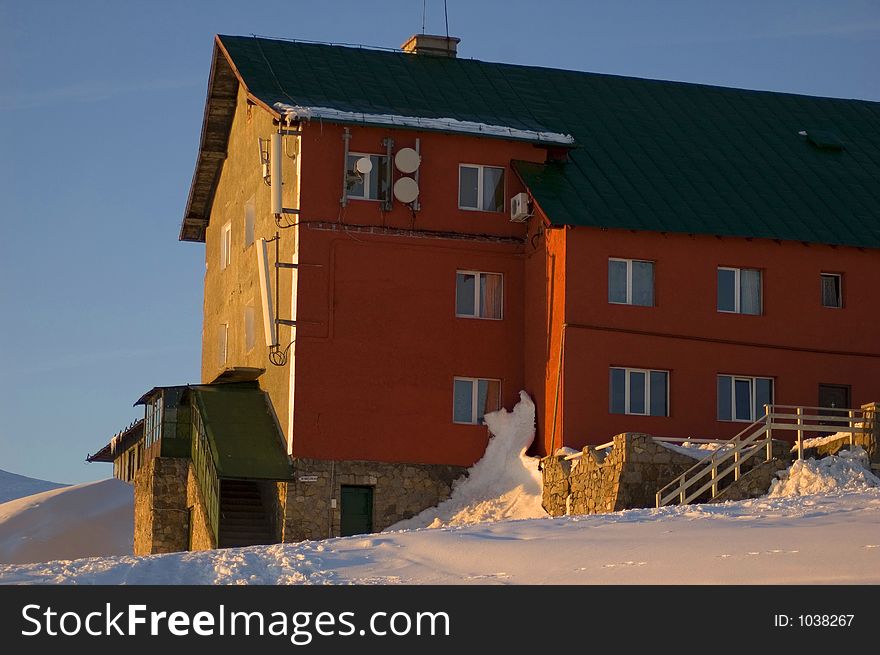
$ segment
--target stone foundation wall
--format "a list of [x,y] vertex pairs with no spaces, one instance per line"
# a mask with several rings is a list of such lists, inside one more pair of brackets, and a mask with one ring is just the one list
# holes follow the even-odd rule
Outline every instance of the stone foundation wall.
[[149,461],[140,469],[135,477],[134,548],[134,555],[176,552],[186,550],[188,546],[189,528],[189,513],[187,509],[187,480],[189,465],[189,459],[179,458],[157,457]]
[[294,461],[296,476],[293,482],[279,484],[279,509],[283,511],[282,539],[286,542],[333,537],[340,534],[341,500],[341,485],[369,486],[373,488],[373,530],[378,532],[399,521],[409,518],[447,499],[451,493],[453,481],[465,474],[467,469],[458,466],[357,461],[333,461],[299,458]]
[[[624,433],[614,437],[613,446],[609,451],[596,451],[590,447],[585,448],[581,458],[566,461],[562,456],[545,457],[542,461],[543,487],[543,508],[552,516],[601,513],[643,507],[654,507],[656,503],[656,491],[692,467],[697,461],[693,458],[674,451],[655,441],[650,435],[639,433]],[[773,441],[774,460],[788,465],[788,443]],[[743,474],[764,463],[763,457],[758,456],[742,465]],[[752,486],[763,484],[764,477],[758,474],[749,478]],[[762,493],[766,493],[769,483],[768,477]],[[742,493],[751,492],[744,483]],[[767,466],[767,475],[771,475],[772,466]]]

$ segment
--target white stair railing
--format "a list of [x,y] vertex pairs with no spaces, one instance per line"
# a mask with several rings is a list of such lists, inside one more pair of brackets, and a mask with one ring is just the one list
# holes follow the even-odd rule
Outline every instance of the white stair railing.
[[662,507],[677,499],[679,504],[688,504],[709,490],[713,499],[719,494],[721,482],[733,472],[735,482],[740,478],[742,465],[763,450],[766,462],[772,459],[772,437],[774,430],[797,431],[798,460],[803,458],[803,439],[805,433],[829,432],[831,427],[849,433],[849,443],[853,445],[855,434],[869,433],[872,429],[864,426],[864,411],[852,409],[836,409],[787,405],[765,405],[765,416],[752,423],[742,431],[661,488],[656,494],[656,507]]

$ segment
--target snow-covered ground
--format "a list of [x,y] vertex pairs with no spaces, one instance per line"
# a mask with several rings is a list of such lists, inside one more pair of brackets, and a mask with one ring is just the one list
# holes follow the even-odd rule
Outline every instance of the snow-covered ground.
[[24,497],[0,504],[0,564],[38,562],[56,559],[69,559],[90,556],[128,554],[132,552],[133,523],[133,491],[131,486],[115,479],[63,487]]
[[0,469],[0,504],[19,498],[66,486],[62,484],[34,478],[28,477],[13,473]]
[[762,499],[722,504],[638,510],[591,516],[504,521],[452,528],[425,529],[291,544],[143,557],[110,557],[19,566],[0,566],[0,583],[159,584],[370,584],[393,583],[428,584],[656,584],[709,584],[880,583],[880,488],[861,491]]
[[[0,566],[0,583],[159,584],[461,584],[804,584],[809,583],[880,584],[880,489],[877,478],[855,466],[853,458],[832,458],[820,467],[797,465],[771,496],[746,501],[656,509],[642,509],[591,516],[500,521],[457,527],[411,530],[302,543],[141,557],[107,557],[16,566]],[[823,493],[807,493],[811,487]]]

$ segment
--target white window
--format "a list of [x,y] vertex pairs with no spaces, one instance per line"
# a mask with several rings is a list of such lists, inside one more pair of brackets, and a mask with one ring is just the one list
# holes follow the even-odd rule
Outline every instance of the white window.
[[221,231],[220,266],[221,270],[225,269],[231,262],[231,222],[228,222],[223,226]]
[[224,365],[227,361],[228,351],[228,324],[224,323],[219,325],[218,338],[218,361],[220,365]]
[[503,274],[472,271],[458,271],[456,275],[456,316],[489,319],[502,319],[503,305]]
[[727,375],[719,375],[717,379],[718,420],[723,421],[735,421],[752,422],[765,415],[764,405],[773,403],[773,378]]
[[648,306],[654,306],[654,263],[650,261],[609,258],[608,267],[608,303]]
[[821,288],[822,306],[830,308],[842,308],[842,275],[831,273],[821,273]]
[[[378,200],[384,200],[388,198],[389,190],[387,156],[381,155],[349,152],[347,160],[347,189],[346,194],[349,199]],[[362,174],[356,170],[356,162],[362,158],[368,158],[372,166],[370,171]]]
[[253,196],[245,203],[244,212],[244,247],[247,248],[254,242],[255,220],[255,200]]
[[457,377],[454,379],[453,422],[464,424],[482,424],[485,414],[500,409],[501,404],[500,395],[500,380]]
[[505,195],[504,186],[504,168],[479,165],[473,165],[461,164],[459,168],[459,208],[463,209],[496,212],[504,211],[504,199]]
[[256,341],[256,325],[255,308],[253,304],[250,304],[245,307],[244,314],[245,350],[248,352],[254,348]]
[[609,396],[609,412],[616,414],[628,414],[658,416],[668,416],[669,396],[669,371],[613,367],[610,369]]
[[762,313],[762,275],[760,270],[755,269],[720,267],[717,270],[717,310],[720,312],[737,313],[757,315]]

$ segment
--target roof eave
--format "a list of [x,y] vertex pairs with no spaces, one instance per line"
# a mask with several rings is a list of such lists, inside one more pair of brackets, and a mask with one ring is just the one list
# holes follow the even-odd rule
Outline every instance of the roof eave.
[[205,103],[197,160],[179,233],[179,241],[204,242],[214,198],[227,152],[228,141],[236,108],[239,84],[243,87],[251,100],[278,119],[280,114],[251,94],[218,35],[215,35],[215,41]]

